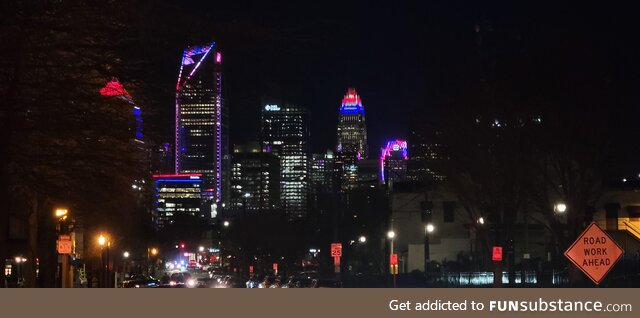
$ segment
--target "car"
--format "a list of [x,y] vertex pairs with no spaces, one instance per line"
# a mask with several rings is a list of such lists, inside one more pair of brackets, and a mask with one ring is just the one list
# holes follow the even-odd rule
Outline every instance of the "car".
[[246,283],[246,288],[258,288],[258,286],[263,280],[263,278],[259,275],[252,275],[248,281]]
[[219,287],[220,288],[238,288],[243,287],[242,283],[241,282],[237,277],[229,275],[228,275],[223,278]]
[[273,283],[268,287],[270,288],[280,288],[284,285],[283,278],[280,276],[276,276],[274,279]]
[[185,285],[188,287],[196,287],[197,283],[196,279],[192,278],[191,274],[187,272],[177,272],[172,274],[171,273],[169,285],[173,286],[174,285]]
[[137,279],[133,280],[128,280],[123,282],[122,285],[123,288],[149,288],[158,287],[160,286],[160,282],[154,279]]
[[288,283],[283,284],[282,288],[306,288],[310,286],[312,282],[312,279],[306,278],[292,277],[286,282]]
[[343,282],[332,279],[313,279],[310,284],[308,288],[342,288],[342,283]]
[[270,288],[271,285],[275,283],[276,279],[274,276],[267,276],[258,284],[258,288]]

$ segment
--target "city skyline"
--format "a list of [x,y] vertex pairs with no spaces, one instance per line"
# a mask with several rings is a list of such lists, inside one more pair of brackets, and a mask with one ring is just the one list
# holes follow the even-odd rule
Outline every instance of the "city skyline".
[[[0,28],[6,54],[0,54],[0,133],[0,201],[0,260],[5,261],[0,286],[18,287],[354,287],[435,287],[440,286],[587,287],[594,266],[599,273],[593,283],[606,287],[637,287],[640,277],[640,217],[640,136],[639,51],[633,10],[586,4],[579,7],[523,2],[502,4],[453,1],[379,4],[354,1],[334,6],[322,2],[303,5],[194,1],[187,6],[170,0],[93,3],[85,0],[4,3],[7,20]],[[607,242],[618,242],[615,256],[597,260],[588,245],[601,252]],[[586,248],[568,253],[585,234],[604,237],[583,242]]]

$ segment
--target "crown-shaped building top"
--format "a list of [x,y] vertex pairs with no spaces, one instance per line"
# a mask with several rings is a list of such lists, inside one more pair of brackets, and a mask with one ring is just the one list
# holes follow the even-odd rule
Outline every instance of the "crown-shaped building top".
[[357,93],[355,88],[349,88],[346,94],[344,95],[341,106],[340,111],[341,114],[364,114],[364,108],[363,108],[360,96]]

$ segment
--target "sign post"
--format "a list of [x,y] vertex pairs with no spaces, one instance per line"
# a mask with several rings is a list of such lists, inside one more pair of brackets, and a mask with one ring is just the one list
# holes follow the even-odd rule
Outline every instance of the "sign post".
[[394,253],[390,255],[390,271],[393,276],[394,274],[394,280],[396,275],[398,274],[398,255],[395,253]]
[[342,255],[342,244],[340,243],[332,243],[331,246],[331,255],[334,259],[334,272],[336,273],[340,273],[340,258]]
[[503,260],[503,248],[500,246],[493,246],[492,255],[492,260],[497,262]]
[[595,223],[591,223],[570,247],[565,251],[564,255],[597,285],[601,282],[615,264],[624,254],[624,250],[604,231]]

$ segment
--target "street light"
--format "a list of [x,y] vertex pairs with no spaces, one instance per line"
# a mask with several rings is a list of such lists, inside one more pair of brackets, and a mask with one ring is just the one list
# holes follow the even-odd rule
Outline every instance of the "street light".
[[199,252],[204,252],[205,249],[204,246],[199,246]]
[[483,225],[484,225],[485,221],[483,217],[480,217],[477,222],[478,224]]
[[435,228],[433,224],[430,223],[425,226],[425,228],[427,233],[431,233],[435,231]]
[[101,247],[105,245],[106,241],[106,237],[105,236],[101,234],[98,239],[98,242]]
[[554,211],[557,213],[562,213],[566,212],[567,208],[567,205],[565,203],[559,202],[561,203],[557,203],[554,207]]
[[[394,253],[394,239],[396,235],[396,233],[392,230],[391,230],[387,232],[387,236],[390,240],[390,258]],[[396,276],[391,270],[391,263],[388,264],[390,264],[389,268],[392,276],[393,278],[393,288],[396,288]]]
[[[107,287],[111,284],[108,284],[110,275],[109,272],[109,248],[111,244],[107,236],[103,234],[100,234],[98,238],[98,244],[100,245],[101,249],[101,258],[103,265],[103,272],[104,270],[103,277],[103,287]],[[106,244],[106,257],[104,257],[105,252],[104,248]],[[105,261],[106,258],[106,263]]]
[[15,260],[16,264],[16,272],[15,276],[17,277],[17,282],[19,288],[21,285],[22,278],[21,263],[22,263],[26,262],[26,258],[24,258],[21,256],[16,256],[14,260]]
[[66,219],[67,215],[68,215],[68,211],[67,209],[59,208],[57,209],[56,209],[54,214],[56,218],[60,219],[58,220],[62,220]]
[[229,221],[224,221],[223,224],[224,227],[229,227],[230,223]]
[[[151,261],[151,256],[156,257],[154,256],[158,255],[159,251],[156,247],[149,247],[147,250],[147,274],[150,275],[155,274],[155,263],[153,267],[152,268]],[[176,248],[178,247],[176,244]],[[183,243],[180,244],[183,245]]]
[[128,251],[124,251],[123,256],[123,262],[122,275],[122,279],[123,283],[126,277],[127,269],[127,261],[130,255],[130,254]]
[[363,244],[366,243],[367,239],[366,236],[362,235],[363,236],[360,236],[358,240],[359,240],[359,242]]

